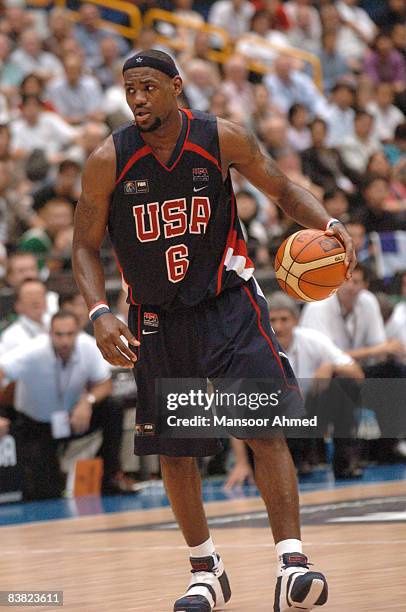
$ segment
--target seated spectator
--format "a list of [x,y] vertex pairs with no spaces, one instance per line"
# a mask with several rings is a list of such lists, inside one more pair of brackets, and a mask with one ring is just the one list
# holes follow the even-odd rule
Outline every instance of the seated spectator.
[[293,59],[287,56],[280,55],[274,62],[274,72],[265,76],[264,83],[267,87],[270,93],[272,101],[282,113],[287,113],[293,104],[299,103],[305,106],[312,115],[325,115],[327,111],[327,104],[325,99],[319,91],[310,77],[303,73],[293,68]]
[[[286,35],[279,31],[270,29],[270,18],[269,14],[266,10],[256,11],[252,18],[250,27],[250,31],[239,38],[236,44],[236,51],[248,59],[252,62],[258,62],[266,66],[272,66],[275,59],[279,55],[278,47],[291,47]],[[264,44],[265,41],[275,44],[277,48]]]
[[258,128],[259,132],[259,136],[269,154],[273,157],[277,157],[281,151],[289,147],[288,138],[288,124],[286,119],[280,115],[276,115],[268,118],[259,123]]
[[0,354],[5,354],[19,347],[24,347],[33,339],[48,333],[49,316],[47,312],[46,296],[47,290],[43,282],[34,279],[23,281],[16,291],[14,309],[18,316],[15,322],[10,325],[2,334],[0,338]]
[[88,309],[84,298],[78,290],[73,290],[68,293],[64,292],[64,294],[59,296],[58,304],[60,310],[73,313],[76,317],[78,321],[80,329],[92,335],[93,333],[93,327],[88,315]]
[[405,220],[406,202],[406,157],[396,165],[393,170],[392,179],[390,185],[390,194],[386,204],[386,210],[395,213],[403,213],[401,218]]
[[346,165],[355,171],[360,173],[364,173],[370,156],[374,153],[382,148],[378,140],[374,134],[373,127],[374,120],[372,115],[366,111],[362,110],[357,110],[355,115],[354,124],[354,135],[343,138],[338,148]]
[[339,219],[343,223],[347,223],[349,219],[349,204],[348,199],[344,191],[340,189],[337,189],[325,192],[323,199],[323,204],[327,212],[331,218]]
[[48,181],[32,194],[33,204],[33,209],[37,211],[41,209],[49,200],[53,200],[58,198],[62,198],[68,201],[75,207],[79,196],[79,179],[81,170],[81,166],[74,160],[66,159],[59,164],[57,174],[55,178]]
[[50,53],[42,50],[42,40],[36,31],[32,29],[27,29],[21,33],[16,50],[10,56],[11,61],[17,66],[24,76],[34,72],[46,80],[62,75],[63,69],[62,65],[57,57]]
[[354,192],[354,184],[358,179],[357,173],[352,170],[344,161],[339,151],[326,145],[327,129],[326,122],[321,119],[315,119],[311,125],[312,147],[302,152],[303,172],[315,183],[320,186],[326,191],[334,190],[338,187],[348,193]]
[[367,110],[374,116],[374,130],[379,140],[383,142],[392,141],[396,127],[405,121],[405,116],[398,107],[393,104],[394,98],[394,89],[392,83],[388,82],[380,82],[376,88],[375,101],[368,103]]
[[189,102],[191,108],[207,112],[210,105],[210,100],[214,92],[219,87],[219,81],[217,73],[210,62],[206,60],[195,59],[190,61],[185,70],[185,75],[184,92]]
[[375,86],[383,82],[391,83],[395,92],[401,92],[405,89],[406,83],[406,60],[399,52],[395,50],[391,39],[389,35],[383,33],[379,33],[374,42],[373,49],[365,56],[365,71],[371,79]]
[[64,54],[62,45],[64,41],[72,37],[73,29],[73,23],[69,16],[69,11],[59,7],[54,7],[49,13],[48,21],[49,35],[44,41],[44,49],[56,56],[59,60],[63,61]]
[[397,126],[395,130],[394,139],[393,143],[386,144],[384,148],[384,152],[390,163],[392,167],[399,162],[406,154],[406,122],[404,122]]
[[[88,3],[82,3],[79,9],[79,20],[74,27],[74,35],[78,43],[84,50],[88,66],[93,69],[97,64],[101,55],[100,48],[101,40],[106,37],[111,37],[112,33],[101,29],[100,25],[100,13],[99,9],[96,5]],[[125,55],[128,51],[128,44],[123,37],[115,36],[119,47],[120,56]]]
[[53,270],[59,269],[64,263],[61,258],[69,257],[73,231],[73,207],[70,202],[61,198],[50,200],[40,209],[38,215],[42,222],[42,227],[36,227],[25,232],[21,237],[19,244],[19,250],[32,253],[38,256],[40,268],[46,265],[52,267]]
[[14,309],[18,316],[16,320],[1,334],[0,341],[0,354],[2,355],[9,352],[18,347],[26,347],[31,340],[40,336],[47,335],[49,322],[50,319],[47,310],[46,296],[47,292],[46,286],[39,280],[32,279],[30,280],[24,280],[19,286],[16,292],[15,297]]
[[357,261],[369,270],[371,269],[373,263],[371,255],[369,251],[369,243],[364,225],[360,219],[359,215],[357,216],[354,215],[348,219],[346,223],[346,228],[352,239],[357,258]]
[[357,82],[355,92],[355,96],[354,109],[366,109],[370,102],[374,101],[375,97],[375,88],[372,83],[371,79],[367,75],[363,73],[357,77]]
[[105,90],[116,82],[114,71],[117,64],[121,65],[119,46],[115,37],[111,36],[107,36],[100,41],[100,56],[99,60],[93,69],[94,76],[96,77],[103,90]]
[[323,196],[323,189],[319,186],[312,182],[310,178],[303,173],[301,159],[298,153],[291,149],[287,148],[278,152],[275,158],[280,168],[288,177],[292,181],[298,184],[311,192],[319,201]]
[[11,188],[19,197],[23,198],[26,192],[27,180],[23,166],[23,162],[15,159],[15,157],[11,148],[11,133],[9,125],[0,123],[0,161],[5,163],[8,167],[11,178]]
[[28,11],[25,6],[14,3],[7,3],[2,12],[2,17],[0,21],[0,31],[6,35],[11,42],[13,47],[15,47],[22,32],[28,29],[36,29],[32,11]]
[[30,73],[25,76],[22,81],[19,88],[19,94],[21,99],[25,96],[35,96],[41,99],[43,108],[45,111],[55,112],[55,108],[46,98],[47,94],[44,79],[39,76],[35,73]]
[[50,161],[57,162],[61,152],[63,149],[74,142],[78,133],[76,129],[71,126],[55,113],[48,112],[43,109],[42,101],[36,96],[24,96],[21,105],[21,116],[11,122],[11,147],[14,154],[20,158],[26,158],[36,149],[42,150]]
[[318,11],[312,6],[310,0],[290,0],[283,5],[290,24],[288,35],[288,39],[293,46],[311,53],[318,53],[320,50],[321,24]]
[[32,218],[32,213],[30,208],[28,199],[22,197],[12,189],[12,170],[9,164],[4,161],[0,161],[0,243],[8,245],[13,245],[24,230],[30,225]]
[[283,4],[280,0],[258,0],[256,3],[258,9],[267,11],[270,18],[270,26],[271,30],[276,30],[280,32],[284,32],[288,31],[290,27],[290,23]]
[[22,80],[24,73],[19,67],[11,58],[12,47],[11,42],[8,36],[4,34],[0,34],[0,60],[2,68],[0,75],[0,87],[2,92],[9,98],[15,95]]
[[378,152],[371,156],[367,166],[367,176],[373,175],[383,178],[389,182],[389,197],[385,200],[386,210],[396,213],[405,210],[406,202],[406,175],[405,171],[406,165],[405,160],[401,160],[394,168],[391,167],[387,158],[384,152]]
[[89,121],[84,124],[77,139],[77,144],[66,151],[65,158],[73,159],[83,167],[85,162],[89,156],[102,142],[108,136],[108,128],[104,123],[93,121]]
[[[2,290],[2,295],[14,295],[23,282],[27,280],[39,279],[39,269],[37,259],[32,253],[18,251],[9,255],[7,262],[6,275],[5,281],[6,285]],[[58,293],[48,290],[46,294],[46,311],[48,316],[52,316],[58,309]]]
[[291,147],[296,151],[301,152],[307,149],[311,146],[311,133],[309,128],[310,118],[306,107],[300,104],[295,104],[289,109],[288,116],[289,121],[288,136],[288,141]]
[[[122,410],[112,410],[108,404],[101,404],[112,392],[110,366],[104,361],[92,337],[79,332],[79,324],[72,313],[59,312],[52,318],[50,334],[36,340],[24,351],[16,350],[2,356],[0,366],[0,378],[7,378],[19,382],[19,391],[16,395],[15,405],[17,414],[15,423],[11,425],[16,441],[18,454],[23,476],[23,500],[44,499],[60,496],[65,487],[58,460],[58,439],[68,440],[99,429],[103,431],[102,457],[104,461],[103,493],[111,493],[111,487],[120,469],[119,457],[122,422]],[[3,418],[1,434],[4,434],[8,425]]]
[[329,145],[335,147],[342,142],[343,138],[352,136],[354,131],[354,124],[355,112],[353,108],[354,102],[354,89],[349,83],[337,83],[333,88],[331,94],[331,103],[326,118],[328,129],[328,135],[327,140]]
[[211,6],[208,18],[208,22],[227,31],[231,38],[235,39],[249,30],[251,17],[253,16],[255,10],[251,2],[244,0],[216,0]]
[[358,6],[358,0],[339,0],[336,4],[340,19],[341,26],[339,32],[339,51],[350,61],[353,68],[360,68],[368,44],[371,43],[377,31],[375,24],[364,9]]
[[397,23],[392,27],[391,32],[391,37],[394,49],[400,53],[406,61],[406,26],[405,22],[400,22],[402,23]]
[[367,233],[375,231],[377,232],[392,231],[398,229],[406,230],[406,221],[402,221],[396,214],[387,210],[390,195],[389,188],[389,181],[382,177],[372,175],[366,178],[362,190],[362,212],[360,212],[362,221],[366,229]]
[[348,280],[340,287],[336,293],[325,300],[306,304],[302,312],[300,322],[301,327],[314,329],[325,334],[340,348],[345,351],[354,359],[362,363],[386,358],[387,355],[393,355],[402,354],[403,348],[397,340],[387,340],[383,321],[378,302],[374,294],[368,291],[369,275],[365,267],[358,264],[353,272],[352,279]]
[[320,59],[323,76],[323,84],[325,96],[329,94],[340,80],[351,75],[351,71],[345,58],[337,49],[337,32],[334,30],[327,30],[322,33],[321,40],[321,48],[317,55]]
[[392,169],[384,152],[382,151],[378,151],[370,156],[366,169],[367,175],[373,175],[381,177],[387,179],[391,181]]
[[278,110],[273,104],[268,90],[262,82],[254,85],[253,91],[254,99],[254,111],[252,117],[253,130],[257,131],[259,126],[268,119],[272,118],[273,115],[280,114]]
[[81,59],[75,55],[70,55],[64,58],[64,68],[65,74],[60,78],[53,81],[49,88],[49,98],[59,114],[69,123],[73,125],[84,123],[85,121],[92,120],[100,121],[104,119],[103,100],[102,90],[96,78],[83,73],[83,65]]
[[229,97],[229,104],[231,113],[242,123],[249,124],[254,108],[253,85],[249,82],[247,64],[245,58],[239,55],[235,54],[228,59],[224,65],[224,81],[219,88]]
[[229,101],[228,97],[224,92],[218,89],[213,92],[210,100],[210,104],[208,112],[218,117],[225,119],[232,120],[232,115],[229,106]]
[[387,2],[382,3],[381,10],[375,21],[380,28],[386,29],[391,27],[397,24],[404,24],[406,19],[406,6],[404,0],[387,0]]
[[257,266],[262,266],[270,263],[270,259],[268,249],[268,236],[264,226],[258,220],[258,203],[252,192],[244,191],[239,191],[236,196],[236,201],[238,214],[245,239],[247,243],[248,255]]

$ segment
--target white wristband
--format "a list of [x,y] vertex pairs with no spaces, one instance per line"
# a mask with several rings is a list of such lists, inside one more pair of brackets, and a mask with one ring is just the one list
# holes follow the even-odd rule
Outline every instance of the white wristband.
[[325,230],[326,231],[331,228],[329,227],[335,223],[341,223],[340,219],[332,218],[327,222]]
[[103,308],[104,309],[106,308],[110,310],[108,305],[106,303],[102,302],[99,302],[93,306],[89,312],[89,319],[91,320],[92,316],[99,310]]

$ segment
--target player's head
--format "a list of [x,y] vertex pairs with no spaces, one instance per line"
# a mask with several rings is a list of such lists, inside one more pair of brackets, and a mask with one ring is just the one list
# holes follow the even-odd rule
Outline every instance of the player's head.
[[177,98],[182,90],[182,80],[173,59],[167,54],[158,50],[153,49],[142,51],[132,56],[124,62],[123,72],[127,103],[133,112],[136,125],[141,132],[150,132],[157,129],[177,112]]
[[294,328],[297,324],[299,316],[299,308],[297,303],[288,295],[280,291],[278,291],[270,295],[268,302],[269,306],[269,314],[272,327],[280,343],[286,347],[290,344]]

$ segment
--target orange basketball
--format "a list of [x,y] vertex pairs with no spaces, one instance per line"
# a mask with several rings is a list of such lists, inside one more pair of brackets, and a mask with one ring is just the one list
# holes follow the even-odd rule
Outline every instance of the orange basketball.
[[307,229],[294,233],[281,244],[276,255],[275,262],[276,277],[282,289],[289,295],[299,300],[310,302],[322,300],[333,294],[340,286],[344,282],[347,268],[344,263],[345,255],[345,249],[342,243],[334,236],[326,236],[323,230]]

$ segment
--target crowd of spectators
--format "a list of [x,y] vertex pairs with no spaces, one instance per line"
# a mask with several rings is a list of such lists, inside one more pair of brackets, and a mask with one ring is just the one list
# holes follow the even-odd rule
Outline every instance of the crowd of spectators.
[[[87,157],[110,132],[131,118],[122,83],[121,67],[126,57],[139,50],[156,47],[173,55],[180,69],[185,88],[179,103],[247,125],[290,178],[316,194],[331,215],[345,222],[354,240],[363,275],[357,286],[325,303],[306,306],[303,316],[304,325],[324,333],[366,371],[369,366],[387,362],[403,364],[406,352],[406,185],[406,0],[217,0],[213,2],[134,0],[142,15],[150,8],[165,8],[191,21],[193,28],[160,22],[142,29],[133,41],[102,25],[100,9],[94,4],[79,3],[78,20],[72,20],[69,10],[58,7],[32,8],[22,0],[5,0],[0,9],[0,298],[1,314],[0,361],[19,345],[48,332],[51,318],[58,309],[58,299],[72,290],[71,255],[73,214],[80,188],[80,174]],[[276,289],[272,265],[274,255],[283,238],[300,228],[264,196],[232,169],[238,209],[249,252],[268,290]],[[224,61],[212,61],[210,52],[221,50],[221,37],[198,28],[205,23],[224,29],[233,49]],[[103,251],[108,279],[119,282],[107,241]],[[324,79],[319,84],[314,66],[319,61]],[[121,295],[116,309],[125,317],[125,305]],[[355,321],[363,321],[367,328],[363,336]],[[308,63],[302,51],[312,55],[314,62]]]

